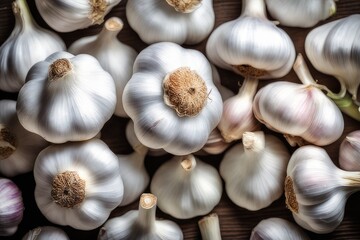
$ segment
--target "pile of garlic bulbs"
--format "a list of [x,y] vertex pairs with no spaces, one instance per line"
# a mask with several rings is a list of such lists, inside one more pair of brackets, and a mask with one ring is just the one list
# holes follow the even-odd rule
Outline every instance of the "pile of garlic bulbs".
[[[280,5],[276,0],[89,0],[5,0],[0,5],[0,177],[10,179],[18,186],[16,198],[5,201],[15,209],[14,221],[7,221],[11,216],[0,214],[0,236],[9,239],[50,236],[55,239],[139,239],[143,238],[184,239],[246,239],[264,236],[291,236],[295,239],[353,237],[358,233],[356,214],[349,215],[359,197],[355,192],[360,190],[356,156],[360,155],[357,137],[348,133],[360,130],[359,93],[359,20],[360,6],[353,0],[347,3],[324,0],[318,5],[312,0],[299,0],[296,4]],[[356,166],[345,170],[334,167],[332,161],[337,166]],[[324,218],[332,218],[324,224]]]

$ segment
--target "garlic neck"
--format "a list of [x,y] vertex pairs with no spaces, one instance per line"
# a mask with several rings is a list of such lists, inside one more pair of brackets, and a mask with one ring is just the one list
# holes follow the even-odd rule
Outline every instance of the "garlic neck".
[[198,225],[200,230],[202,239],[205,240],[221,240],[221,236],[219,220],[218,215],[215,213],[213,213],[209,215],[204,217],[198,221]]
[[154,228],[155,223],[156,219],[156,211],[157,197],[154,195],[150,193],[143,193],[140,198],[139,205],[139,214],[137,219],[137,223],[139,227],[143,230],[148,231]]
[[63,59],[58,59],[56,60],[49,66],[48,77],[50,81],[53,81],[61,79],[67,75],[72,71],[72,66],[71,62],[67,59],[65,58],[61,58]]
[[107,9],[108,3],[107,5],[107,0],[90,0],[89,2],[91,6],[91,11],[88,17],[92,22],[94,24],[100,24],[104,21],[104,17]]
[[14,135],[12,134],[8,128],[0,124],[0,160],[6,159],[12,155],[15,152],[16,148],[16,139]]
[[183,13],[188,13],[192,12],[196,9],[201,5],[202,0],[166,0],[166,2],[178,12]]
[[262,18],[267,19],[266,12],[266,8],[264,0],[243,0],[242,3],[242,11],[241,16],[250,16]]
[[85,181],[82,179],[80,177],[76,171],[67,171],[57,174],[54,178],[52,184],[51,197],[53,198],[54,202],[61,206],[61,207],[70,208],[74,207],[79,204],[82,203],[85,197]]
[[13,13],[15,16],[16,24],[18,24],[24,29],[33,28],[36,23],[34,21],[32,17],[28,6],[26,2],[26,0],[17,0],[12,3],[12,7]]
[[108,43],[107,41],[112,40],[117,38],[117,36],[123,28],[123,21],[120,19],[116,17],[111,17],[113,18],[109,18],[105,23],[104,26],[98,36],[98,40],[103,43],[105,44],[109,44]]
[[257,88],[259,80],[256,78],[245,78],[242,85],[241,86],[237,95],[238,97],[242,96],[246,96],[250,98],[251,99],[253,99],[257,91]]
[[245,153],[253,154],[254,153],[258,153],[262,152],[265,147],[265,135],[262,131],[258,131],[256,132],[245,132],[242,137],[242,140],[244,148]]
[[303,54],[298,54],[298,55],[293,66],[293,68],[299,79],[304,85],[312,85],[316,84],[316,82],[313,78],[308,68],[302,55]]
[[181,67],[166,75],[163,82],[164,94],[164,100],[167,105],[174,109],[179,117],[189,116],[187,117],[195,116],[202,110],[206,103],[208,96],[207,88],[204,80],[194,71],[187,67]]
[[348,171],[340,170],[340,174],[341,178],[343,181],[341,185],[352,188],[355,191],[360,191],[360,171]]
[[285,188],[286,206],[294,213],[298,213],[299,211],[299,206],[297,201],[292,178],[289,176],[287,176],[285,180]]
[[195,155],[189,154],[191,155],[183,156],[181,162],[181,167],[186,171],[184,172],[189,172],[193,170],[195,168],[196,164],[196,160],[194,156]]

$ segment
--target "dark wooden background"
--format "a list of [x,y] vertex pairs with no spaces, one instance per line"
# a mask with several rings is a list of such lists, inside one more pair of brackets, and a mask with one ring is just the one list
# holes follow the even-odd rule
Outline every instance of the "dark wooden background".
[[[284,195],[268,207],[258,211],[249,211],[239,207],[232,203],[224,192],[220,203],[212,210],[219,215],[221,231],[223,239],[249,239],[252,230],[260,220],[271,217],[279,217],[293,221],[291,213],[285,206],[285,200]],[[20,239],[29,230],[38,226],[53,225],[44,218],[36,205],[33,194],[35,185],[32,172],[11,178],[22,190],[25,207],[24,217],[16,234],[5,239]],[[307,232],[312,239],[360,239],[360,193],[354,193],[347,201],[345,212],[345,217],[341,225],[333,233],[320,235]],[[114,116],[106,124],[102,132],[102,138],[115,153],[130,153],[131,149],[125,138],[124,129],[128,120]],[[147,46],[128,25],[125,13],[126,0],[122,0],[106,17],[119,16],[124,22],[124,28],[117,37],[123,42],[131,46],[139,52]],[[216,13],[216,26],[236,18],[241,14],[241,0],[214,0],[214,6]],[[0,45],[8,38],[14,26],[14,19],[11,8],[11,0],[0,0]],[[183,231],[185,239],[201,239],[197,223],[200,217],[196,217],[188,220],[177,220],[157,209],[157,217],[172,220],[179,224]],[[353,14],[360,13],[360,0],[342,0],[337,2],[337,13],[329,19],[317,25]],[[345,131],[339,140],[325,148],[337,166],[339,146],[345,135],[360,128],[360,123],[344,115],[345,123]],[[281,27],[289,34],[294,43],[297,52],[303,53],[305,57],[304,46],[304,41],[307,34],[311,29]],[[90,28],[67,33],[58,33],[68,46],[74,41],[81,37],[98,33],[101,29],[101,24]],[[230,72],[219,69],[220,75],[223,84],[236,92],[238,88],[238,82],[242,83],[242,78]],[[61,227],[66,231],[71,239],[96,239],[99,229],[88,231],[82,231],[67,227]],[[320,73],[310,66],[310,70],[315,78],[333,90],[337,90],[339,86],[335,78]],[[170,158],[170,154],[159,158],[148,156],[144,162],[151,177],[163,161]],[[27,0],[36,23],[45,28],[49,28],[41,18],[35,6],[34,0]],[[199,156],[199,158],[213,165],[217,168],[224,154],[209,156]],[[127,206],[115,209],[110,216],[122,215],[129,210],[138,208],[139,203],[135,202]],[[295,74],[292,70],[288,75],[280,80],[299,82]],[[0,91],[0,99],[16,99],[17,95]],[[199,44],[185,47],[197,49],[204,52],[206,40]],[[261,81],[259,87],[263,86],[271,81]],[[281,137],[281,135],[262,128],[267,132]],[[294,148],[289,147],[289,151],[294,152]],[[309,61],[305,58],[309,65]]]

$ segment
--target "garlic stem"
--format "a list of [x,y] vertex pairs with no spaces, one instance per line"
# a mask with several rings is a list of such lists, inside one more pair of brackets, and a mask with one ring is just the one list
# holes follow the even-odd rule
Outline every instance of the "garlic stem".
[[267,19],[266,14],[266,8],[264,0],[243,0],[242,3],[242,11],[241,16],[246,16],[244,15],[250,16],[262,18]]
[[349,187],[354,188],[354,191],[359,191],[360,183],[360,171],[346,171],[339,169],[340,173],[340,176],[342,176],[343,182],[342,181],[342,186],[346,186]]
[[265,135],[263,131],[259,131],[255,132],[246,132],[244,133],[242,138],[244,149],[244,151],[248,154],[253,155],[255,151],[256,152],[261,152],[265,147]]
[[140,198],[139,205],[139,213],[137,221],[139,225],[143,230],[148,231],[153,228],[156,220],[156,211],[157,197],[154,195],[150,193],[143,193]]
[[191,171],[195,168],[196,164],[196,160],[194,156],[195,155],[190,154],[188,155],[183,157],[183,159],[181,161],[181,165],[182,167],[186,172]]
[[256,78],[252,78],[246,77],[244,80],[242,85],[241,86],[237,95],[239,97],[243,96],[247,96],[251,99],[253,99],[257,91],[258,84],[259,80]]
[[358,121],[360,121],[360,107],[355,104],[350,94],[347,93],[340,99],[333,98],[329,95],[328,95],[334,102],[342,112],[349,116]]
[[35,23],[32,17],[27,3],[26,4],[26,0],[17,0],[13,2],[12,6],[13,12],[15,16],[17,22],[25,29],[28,27],[33,27],[33,26]]
[[221,240],[221,234],[219,220],[218,215],[215,213],[209,215],[204,217],[198,221],[198,226],[199,226],[202,238],[202,240]]
[[108,41],[112,39],[117,38],[117,36],[123,28],[123,26],[124,24],[122,20],[116,17],[111,17],[105,22],[104,26],[98,36],[98,42],[101,43],[108,44]]

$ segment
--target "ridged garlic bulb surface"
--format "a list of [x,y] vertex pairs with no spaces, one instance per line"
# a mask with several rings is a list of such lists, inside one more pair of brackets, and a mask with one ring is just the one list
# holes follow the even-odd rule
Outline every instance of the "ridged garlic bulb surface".
[[70,239],[66,233],[61,229],[57,227],[51,226],[40,226],[42,227],[37,227],[33,229],[26,233],[27,234],[23,236],[22,240],[70,240]]
[[12,5],[15,18],[15,25],[10,37],[0,46],[0,89],[9,92],[18,92],[25,82],[26,75],[32,66],[39,61],[42,61],[51,54],[55,52],[65,50],[66,46],[62,39],[56,34],[39,26],[32,17],[29,9],[25,0],[15,0]]
[[222,24],[215,29],[211,34],[206,45],[206,53],[211,62],[217,66],[232,71],[245,77],[251,77],[261,79],[269,79],[282,77],[290,71],[295,58],[295,49],[292,41],[285,31],[279,28],[271,21],[267,19],[264,0],[242,0],[242,12],[239,18]]
[[106,14],[115,6],[120,3],[121,0],[35,0],[36,6],[41,16],[50,27],[59,32],[69,32],[89,27],[95,24],[101,24],[103,21]]
[[85,37],[77,40],[69,46],[69,52],[75,55],[80,54],[89,54],[95,57],[100,63],[104,70],[110,73],[114,80],[116,88],[117,102],[114,114],[121,117],[128,117],[123,107],[122,100],[123,91],[126,84],[132,75],[132,69],[137,53],[133,48],[119,41],[117,36],[124,26],[122,20],[116,17],[112,17],[107,20],[106,21],[101,32],[94,36]]
[[350,171],[360,171],[360,130],[358,130],[348,133],[341,143],[339,149],[339,164],[342,169]]
[[208,36],[213,28],[215,23],[215,16],[213,6],[213,0],[190,0],[186,1],[180,0],[132,0],[127,2],[126,9],[126,15],[130,25],[144,42],[148,44],[159,42],[172,42],[180,44],[195,44],[200,42]]
[[150,45],[138,54],[134,64],[134,73],[126,85],[123,94],[123,103],[125,111],[134,122],[135,133],[141,143],[149,148],[158,149],[162,148],[169,153],[176,155],[184,155],[198,151],[204,146],[212,130],[216,127],[220,120],[222,112],[222,99],[220,94],[213,82],[211,65],[203,54],[196,50],[183,48],[177,44],[168,42],[163,42]]
[[293,27],[301,27],[305,28],[314,26],[320,21],[328,18],[336,13],[336,4],[334,0],[265,0],[267,8],[271,16],[275,19],[279,21],[281,25]]
[[76,56],[66,52],[58,52],[51,55],[43,61],[39,62],[32,67],[29,71],[26,82],[19,92],[17,103],[17,112],[20,123],[29,131],[34,132],[50,142],[57,143],[62,143],[68,141],[80,141],[89,139],[97,135],[100,131],[105,123],[113,115],[116,103],[116,97],[115,84],[110,74],[103,69],[98,61],[92,56],[85,54],[80,54]]

